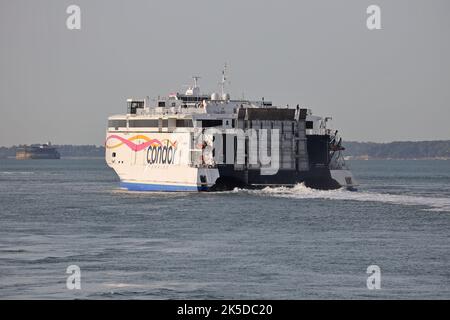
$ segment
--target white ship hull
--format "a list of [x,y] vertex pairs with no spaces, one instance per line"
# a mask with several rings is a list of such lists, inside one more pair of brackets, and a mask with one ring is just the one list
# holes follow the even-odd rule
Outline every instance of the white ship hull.
[[121,181],[121,187],[132,191],[205,191],[212,187],[219,176],[218,170],[213,168],[198,168],[189,165],[191,158],[189,133],[166,133],[150,132],[146,133],[138,132],[108,132],[106,144],[106,161],[109,166],[114,169]]

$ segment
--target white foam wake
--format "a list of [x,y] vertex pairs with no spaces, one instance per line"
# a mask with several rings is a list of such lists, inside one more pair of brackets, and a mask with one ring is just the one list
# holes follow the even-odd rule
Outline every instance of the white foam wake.
[[234,192],[247,192],[251,194],[300,199],[317,199],[340,200],[346,200],[368,202],[378,202],[394,204],[407,205],[424,206],[428,207],[427,211],[435,211],[450,212],[450,198],[425,197],[409,195],[396,195],[392,194],[363,191],[349,191],[345,189],[331,190],[328,191],[312,189],[307,187],[303,184],[298,184],[292,188],[282,187],[273,188],[267,187],[261,190],[251,190],[235,189]]

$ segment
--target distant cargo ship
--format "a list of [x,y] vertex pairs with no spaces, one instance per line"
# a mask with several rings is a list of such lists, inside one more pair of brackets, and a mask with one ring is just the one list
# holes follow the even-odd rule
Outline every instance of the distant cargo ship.
[[52,146],[50,142],[46,144],[35,144],[28,146],[21,146],[17,149],[16,154],[16,159],[20,160],[29,159],[60,159],[60,154],[57,150],[56,147]]

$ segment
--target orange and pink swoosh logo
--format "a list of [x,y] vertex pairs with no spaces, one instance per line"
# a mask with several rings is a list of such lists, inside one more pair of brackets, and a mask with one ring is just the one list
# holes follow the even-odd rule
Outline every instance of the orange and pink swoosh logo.
[[[105,145],[107,149],[113,149],[121,146],[125,144],[134,151],[140,151],[150,146],[154,147],[161,146],[168,144],[174,148],[176,148],[177,141],[173,142],[168,139],[165,139],[161,141],[157,139],[151,139],[146,136],[142,135],[137,135],[130,138],[126,139],[117,135],[112,135],[107,138]],[[109,140],[118,140],[119,142],[115,144],[108,145]],[[146,142],[139,144],[133,143],[136,140],[143,140]]]

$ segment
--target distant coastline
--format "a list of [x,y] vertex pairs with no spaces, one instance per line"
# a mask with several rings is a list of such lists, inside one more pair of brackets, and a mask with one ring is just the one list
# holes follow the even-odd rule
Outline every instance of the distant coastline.
[[[350,160],[450,160],[450,140],[437,140],[433,141],[402,141],[386,143],[344,141],[343,145],[346,149],[343,156]],[[103,158],[105,153],[105,146],[87,145],[55,145],[61,155],[61,158]],[[11,147],[0,147],[0,159],[10,158],[14,158],[17,150],[20,146],[13,146]]]
[[348,141],[344,141],[343,145],[346,149],[344,152],[346,159],[353,160],[450,160],[450,140],[436,140],[434,141],[399,141],[387,143],[362,142]]

